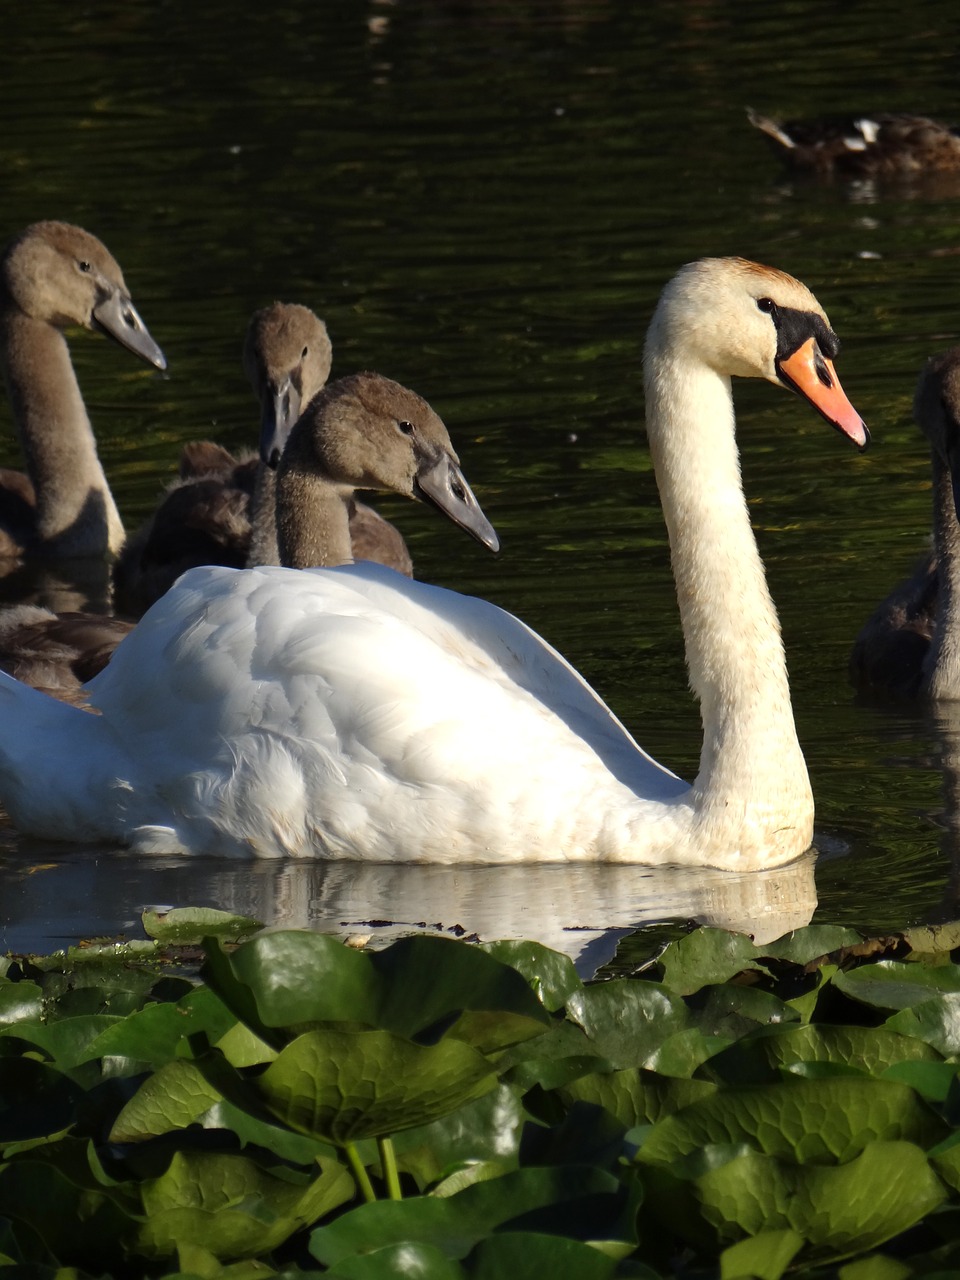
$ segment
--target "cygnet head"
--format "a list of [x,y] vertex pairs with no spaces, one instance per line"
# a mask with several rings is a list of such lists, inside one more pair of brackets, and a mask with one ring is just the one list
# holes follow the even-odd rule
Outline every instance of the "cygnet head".
[[920,375],[914,399],[914,418],[928,440],[935,462],[948,471],[952,480],[954,504],[960,521],[960,347],[955,347],[930,359]]
[[326,325],[311,310],[301,305],[276,302],[254,313],[247,328],[243,348],[243,366],[261,409],[260,457],[267,466],[276,467],[291,429],[308,403],[327,381],[332,366],[332,348]]
[[99,330],[159,369],[166,369],[166,360],[132,303],[118,263],[98,238],[79,227],[56,221],[43,221],[30,225],[5,248],[0,263],[0,286],[6,299],[24,315],[62,329],[74,325]]
[[809,401],[823,417],[862,448],[870,441],[867,429],[843,392],[833,365],[840,345],[819,302],[805,285],[786,273],[741,258],[702,259],[684,266],[664,289],[648,331],[645,354],[647,384],[657,376],[665,360],[709,367],[721,376],[760,377],[790,389]]
[[279,469],[281,483],[286,472],[314,473],[343,488],[345,495],[357,489],[390,491],[429,502],[494,552],[500,544],[464,477],[444,423],[426,401],[407,388],[376,373],[364,372],[329,383],[311,402],[291,432]]

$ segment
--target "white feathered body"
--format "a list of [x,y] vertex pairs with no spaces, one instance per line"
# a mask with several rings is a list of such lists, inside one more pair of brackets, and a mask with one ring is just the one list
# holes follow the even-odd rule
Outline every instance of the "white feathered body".
[[[494,606],[366,564],[321,571],[197,569],[186,574],[119,647],[106,670],[86,687],[97,715],[67,707],[7,678],[0,688],[5,729],[0,746],[0,795],[16,823],[35,833],[122,840],[148,851],[440,862],[669,860],[680,829],[690,823],[687,785],[649,758],[570,665],[520,621]],[[39,741],[36,758],[23,751],[29,738]]]

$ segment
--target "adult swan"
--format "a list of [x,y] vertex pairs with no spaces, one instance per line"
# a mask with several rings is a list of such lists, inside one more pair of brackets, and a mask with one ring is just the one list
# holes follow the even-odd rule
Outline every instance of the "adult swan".
[[6,677],[0,685],[0,799],[22,831],[68,840],[119,839],[145,851],[449,862],[587,861],[701,865],[747,871],[786,863],[812,842],[813,800],[793,721],[782,643],[743,497],[734,432],[730,375],[762,377],[795,390],[862,448],[868,432],[837,382],[832,362],[839,345],[818,302],[802,284],[780,272],[737,258],[688,264],[665,289],[649,330],[645,358],[648,432],[669,533],[692,685],[702,704],[704,740],[699,774],[691,788],[644,753],[581,676],[524,624],[493,606],[368,565],[319,570],[201,568],[188,572],[146,615],[87,691],[98,716],[59,703]]

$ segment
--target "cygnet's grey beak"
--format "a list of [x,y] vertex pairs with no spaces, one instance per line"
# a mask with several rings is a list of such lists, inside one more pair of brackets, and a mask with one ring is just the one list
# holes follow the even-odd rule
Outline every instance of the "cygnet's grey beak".
[[275,388],[265,387],[262,402],[260,437],[260,457],[263,463],[272,469],[276,469],[290,432],[300,416],[301,406],[301,394],[291,377],[286,377]]
[[135,354],[162,371],[167,368],[167,361],[162,351],[153,339],[130,299],[114,288],[93,309],[92,316],[95,327]]
[[495,552],[499,550],[499,539],[493,527],[484,515],[478,502],[460,469],[448,454],[442,453],[439,459],[420,471],[414,481],[414,495],[434,505],[450,519],[469,533],[485,546]]

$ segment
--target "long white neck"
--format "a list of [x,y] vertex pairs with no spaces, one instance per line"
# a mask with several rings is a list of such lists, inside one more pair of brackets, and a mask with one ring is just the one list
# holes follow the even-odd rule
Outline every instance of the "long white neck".
[[730,381],[703,363],[653,342],[648,350],[647,409],[648,433],[668,530],[691,684],[700,701],[704,736],[699,772],[692,791],[697,824],[713,836],[729,830],[733,849],[754,844],[805,849],[812,838],[813,801],[807,771],[796,735],[779,623],[767,586],[742,490]]
[[924,692],[932,699],[960,699],[960,529],[953,496],[952,479],[948,468],[933,450],[933,522],[938,578],[937,618],[933,642],[926,658],[923,685]]
[[94,436],[63,335],[55,326],[10,310],[0,320],[0,346],[4,377],[27,467],[37,495],[37,535],[44,551],[67,556],[99,555],[119,551],[124,539],[123,527],[97,454]]

